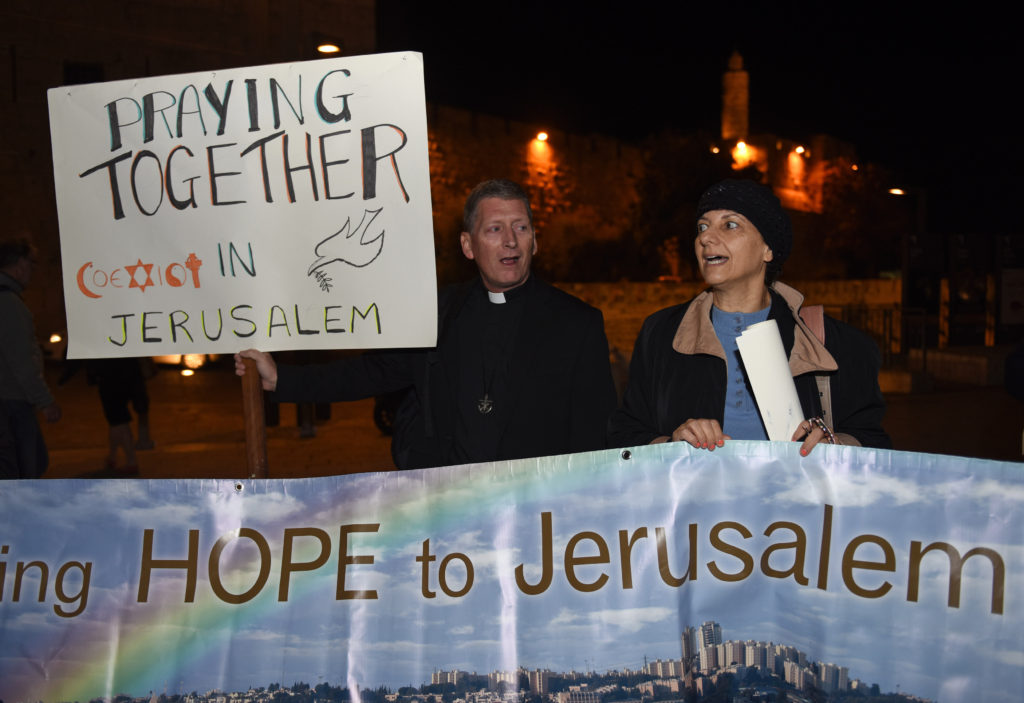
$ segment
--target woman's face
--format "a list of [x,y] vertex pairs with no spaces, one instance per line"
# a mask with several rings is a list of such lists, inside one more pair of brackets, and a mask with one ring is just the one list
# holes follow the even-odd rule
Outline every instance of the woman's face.
[[756,227],[743,215],[730,210],[713,210],[707,212],[698,219],[695,249],[700,271],[706,283],[714,289],[724,289],[748,286],[764,288],[766,263],[772,260],[773,254]]

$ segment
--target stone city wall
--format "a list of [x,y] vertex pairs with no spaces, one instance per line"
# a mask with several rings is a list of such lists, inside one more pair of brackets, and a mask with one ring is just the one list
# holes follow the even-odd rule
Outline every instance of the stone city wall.
[[[705,287],[702,282],[665,282],[559,283],[559,287],[603,311],[609,344],[614,358],[623,357],[627,363],[632,353],[633,345],[645,318],[660,309],[690,300]],[[841,281],[811,281],[789,280],[785,282],[803,293],[807,305],[824,305],[827,314],[856,323],[851,313],[855,310],[891,310],[896,316],[896,329],[898,329],[898,313],[901,292],[899,280],[872,279]],[[870,321],[866,326],[858,325],[881,345],[884,329],[871,329]]]
[[[432,197],[438,269],[442,283],[460,279],[473,270],[464,266],[458,244],[464,200],[474,185],[488,178],[509,178],[522,184],[531,198],[540,251],[536,264],[543,270],[562,271],[571,269],[572,248],[586,242],[614,239],[626,231],[638,200],[636,184],[644,170],[641,150],[605,136],[572,134],[542,125],[525,123],[430,103],[427,112]],[[542,129],[549,135],[545,142],[535,139]]]

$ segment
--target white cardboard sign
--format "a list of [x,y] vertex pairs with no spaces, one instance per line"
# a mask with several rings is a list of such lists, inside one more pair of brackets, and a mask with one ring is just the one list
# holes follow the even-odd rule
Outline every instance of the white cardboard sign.
[[230,353],[250,346],[266,350],[432,346],[436,340],[436,289],[422,59],[418,53],[397,53],[245,68],[50,89],[48,96],[71,358],[191,353]]

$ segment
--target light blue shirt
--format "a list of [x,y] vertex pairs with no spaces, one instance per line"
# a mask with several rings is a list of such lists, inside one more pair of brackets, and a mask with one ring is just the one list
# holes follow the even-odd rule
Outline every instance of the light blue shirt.
[[723,424],[723,432],[734,439],[752,439],[767,440],[767,435],[746,376],[736,341],[737,337],[751,325],[767,320],[770,307],[751,313],[725,312],[713,306],[711,318],[715,332],[725,352],[727,367],[727,379],[725,405]]

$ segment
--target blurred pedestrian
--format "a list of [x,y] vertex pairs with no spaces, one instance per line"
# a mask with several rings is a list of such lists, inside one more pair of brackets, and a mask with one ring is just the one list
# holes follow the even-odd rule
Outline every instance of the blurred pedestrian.
[[48,466],[48,455],[36,415],[38,410],[48,422],[57,422],[61,416],[61,409],[54,399],[45,381],[41,350],[36,338],[32,315],[22,299],[22,293],[30,282],[35,258],[35,249],[27,236],[0,240],[0,407],[0,454],[0,478],[40,478]]
[[[132,472],[139,470],[135,450],[151,449],[154,445],[149,432],[149,401],[145,379],[139,359],[130,357],[91,360],[86,363],[90,379],[96,383],[108,428],[109,450],[106,469]],[[138,440],[132,435],[132,415],[129,406],[134,409],[138,424]],[[119,452],[124,454],[124,465],[118,462]]]

